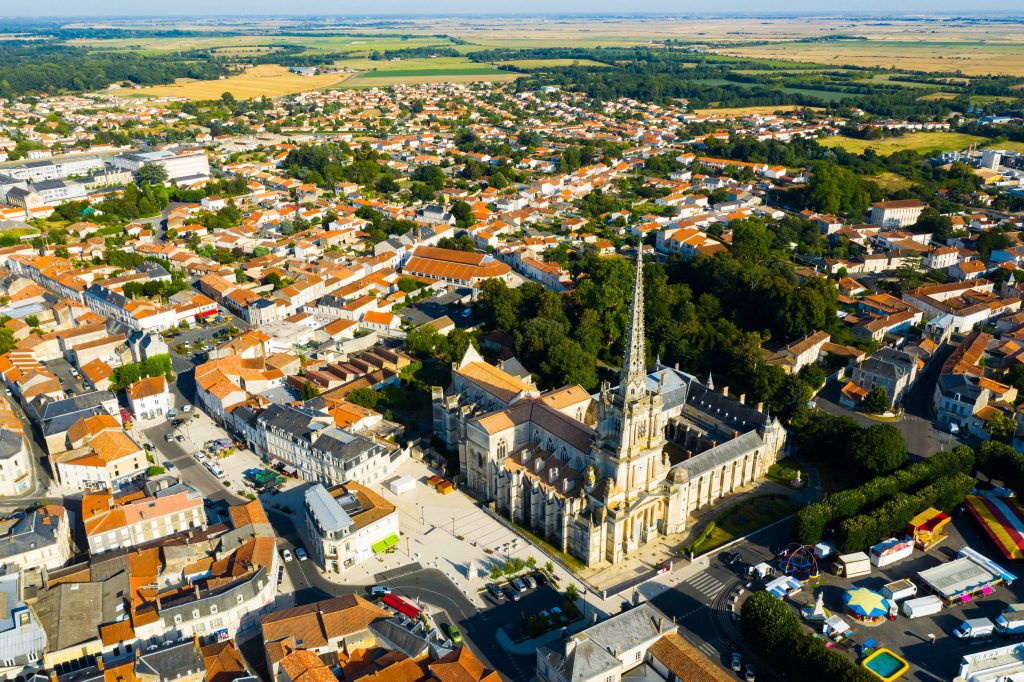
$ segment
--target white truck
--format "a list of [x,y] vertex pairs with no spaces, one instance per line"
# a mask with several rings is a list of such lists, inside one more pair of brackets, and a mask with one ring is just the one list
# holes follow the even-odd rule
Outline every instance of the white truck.
[[1024,637],[1024,604],[1011,604],[1004,612],[995,619],[995,625],[996,631],[1008,637]]
[[871,562],[869,556],[863,552],[850,553],[850,554],[841,555],[836,559],[837,574],[848,578],[852,578],[871,574]]
[[992,621],[987,618],[975,618],[962,621],[958,627],[954,629],[952,634],[956,637],[962,639],[987,639],[993,637],[996,630],[996,626]]
[[943,606],[942,600],[936,596],[927,596],[904,601],[901,606],[904,615],[909,618],[914,618],[936,614],[942,610]]
[[905,599],[914,598],[917,594],[917,586],[911,581],[907,579],[903,579],[888,583],[882,587],[881,593],[884,597],[892,601],[901,601]]

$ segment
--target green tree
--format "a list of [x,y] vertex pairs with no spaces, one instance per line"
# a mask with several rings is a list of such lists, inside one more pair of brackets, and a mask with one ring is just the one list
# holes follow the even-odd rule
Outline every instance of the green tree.
[[375,390],[368,388],[358,388],[349,393],[346,397],[347,401],[360,406],[370,409],[375,409],[382,396]]
[[571,603],[575,603],[579,598],[579,591],[574,582],[570,582],[567,586],[564,593],[566,600]]
[[868,393],[861,404],[862,409],[866,412],[874,414],[880,414],[886,412],[890,407],[887,393],[883,386],[877,386]]
[[994,439],[1001,442],[1008,443],[1013,439],[1016,431],[1016,421],[1001,410],[996,410],[983,429]]
[[862,469],[875,473],[880,473],[892,471],[903,465],[907,459],[906,447],[901,433],[897,427],[888,424],[872,426],[868,429],[860,431],[851,444],[850,456],[853,461]]
[[138,171],[140,183],[151,185],[162,185],[166,183],[168,179],[168,174],[166,168],[162,165],[151,163],[146,163]]
[[762,655],[771,655],[782,652],[786,643],[792,640],[800,631],[800,625],[789,606],[766,591],[757,591],[744,601],[740,615],[740,628],[744,641]]
[[301,400],[306,401],[311,400],[319,396],[320,392],[320,388],[312,382],[306,380],[300,388],[300,396]]
[[152,478],[162,475],[167,472],[165,468],[161,466],[154,465],[149,467],[146,472],[147,477]]

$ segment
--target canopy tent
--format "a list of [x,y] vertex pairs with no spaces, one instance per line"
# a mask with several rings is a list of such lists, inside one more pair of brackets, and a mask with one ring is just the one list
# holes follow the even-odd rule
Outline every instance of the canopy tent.
[[874,619],[886,617],[890,610],[890,602],[879,593],[865,588],[856,588],[846,591],[843,597],[844,604],[848,612],[857,617],[865,619]]

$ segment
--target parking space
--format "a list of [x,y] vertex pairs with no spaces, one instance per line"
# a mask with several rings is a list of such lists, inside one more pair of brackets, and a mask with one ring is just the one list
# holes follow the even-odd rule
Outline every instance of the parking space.
[[[940,545],[925,553],[916,550],[911,557],[880,569],[874,565],[870,576],[848,579],[823,571],[819,580],[810,582],[798,593],[786,600],[799,613],[801,607],[813,605],[819,592],[828,611],[842,616],[853,629],[853,635],[836,648],[857,659],[857,646],[874,639],[878,646],[890,649],[906,659],[910,665],[909,676],[924,679],[953,679],[963,655],[1004,645],[1004,638],[968,640],[953,637],[951,633],[963,620],[977,618],[995,619],[1009,604],[1024,602],[1024,587],[1019,580],[1008,586],[999,586],[989,595],[980,595],[966,605],[960,604],[944,608],[935,615],[909,618],[900,613],[894,620],[885,620],[873,625],[862,623],[845,614],[842,595],[850,588],[861,587],[879,591],[887,583],[907,578],[918,587],[918,597],[929,594],[918,573],[956,558],[957,551],[965,545],[980,552],[1013,573],[1019,573],[1019,568],[1006,562],[972,519],[965,515],[956,515],[950,526],[950,536]],[[817,633],[821,632],[821,624],[807,624]]]

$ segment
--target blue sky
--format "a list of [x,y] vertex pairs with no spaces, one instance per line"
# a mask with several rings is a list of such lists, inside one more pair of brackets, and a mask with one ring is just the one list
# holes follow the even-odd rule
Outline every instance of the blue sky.
[[933,13],[1006,12],[1024,15],[1024,6],[1017,0],[975,0],[967,4],[961,0],[835,0],[825,3],[820,0],[790,0],[783,5],[765,0],[733,0],[729,3],[710,3],[692,0],[518,0],[514,3],[481,3],[477,0],[381,0],[372,3],[361,0],[293,0],[289,2],[278,0],[133,0],[38,0],[28,3],[5,0],[0,3],[0,16],[226,15],[330,14],[355,16],[373,14],[560,13],[705,13],[710,9],[714,11],[773,13],[782,10],[789,12],[838,12]]

